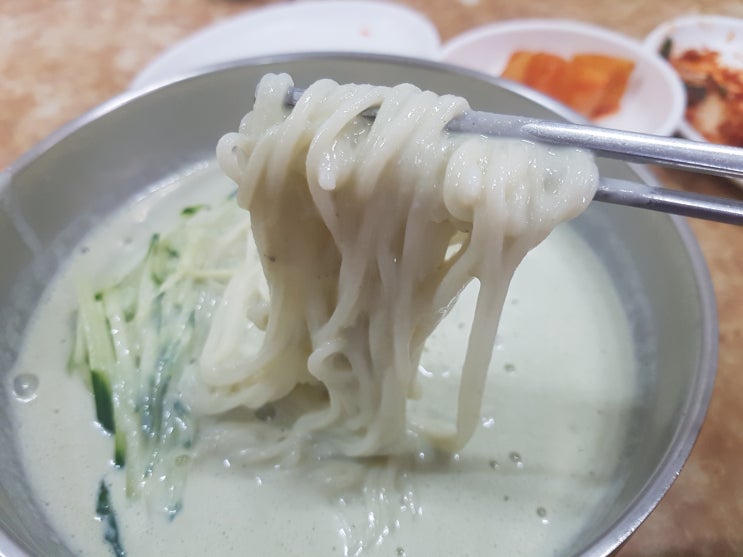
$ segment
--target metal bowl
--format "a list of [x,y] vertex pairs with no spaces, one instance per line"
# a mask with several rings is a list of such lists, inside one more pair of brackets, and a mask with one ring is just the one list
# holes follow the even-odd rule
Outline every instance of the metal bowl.
[[[45,286],[78,241],[98,221],[141,190],[183,168],[213,157],[216,143],[225,130],[233,129],[251,103],[256,82],[266,72],[289,72],[298,83],[309,83],[322,76],[343,82],[410,83],[441,93],[453,93],[466,97],[475,108],[540,117],[572,118],[564,109],[519,87],[484,75],[440,64],[392,57],[361,55],[315,55],[307,54],[256,59],[222,66],[141,92],[124,94],[92,111],[47,138],[0,175],[0,308],[0,555],[72,555],[49,524],[28,485],[17,451],[19,443],[10,424],[8,378],[29,317]],[[611,503],[593,516],[568,553],[576,555],[606,556],[619,546],[652,510],[678,474],[693,445],[707,409],[716,370],[717,328],[713,292],[703,258],[689,228],[680,218],[595,203],[571,225],[588,241],[612,276],[630,318],[643,390],[637,401],[633,434],[625,450],[626,462],[622,487]],[[602,174],[653,183],[650,175],[621,162],[601,161]]]

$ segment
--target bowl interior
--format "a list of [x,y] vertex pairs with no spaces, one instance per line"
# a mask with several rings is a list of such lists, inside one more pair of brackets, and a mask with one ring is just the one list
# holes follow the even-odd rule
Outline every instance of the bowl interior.
[[[92,226],[136,193],[180,169],[212,157],[218,138],[237,123],[251,104],[256,83],[265,72],[290,72],[298,83],[309,83],[323,76],[344,82],[411,83],[436,92],[464,95],[474,108],[540,117],[559,117],[560,107],[548,108],[530,99],[528,91],[473,72],[435,64],[381,56],[327,55],[297,55],[262,59],[224,67],[139,95],[134,94],[113,100],[49,138],[0,177],[0,246],[6,263],[0,268],[0,365],[0,527],[0,554],[65,555],[28,486],[19,459],[8,408],[7,379],[31,311],[48,281],[70,250]],[[702,259],[688,228],[679,220],[664,215],[596,203],[572,225],[588,241],[612,275],[632,324],[638,369],[644,387],[635,405],[636,422],[627,441],[623,488],[614,500],[593,517],[570,553],[605,556],[636,528],[671,484],[691,448],[706,410],[716,366],[716,326],[710,282]],[[641,175],[625,163],[601,162],[603,174],[637,181]]]

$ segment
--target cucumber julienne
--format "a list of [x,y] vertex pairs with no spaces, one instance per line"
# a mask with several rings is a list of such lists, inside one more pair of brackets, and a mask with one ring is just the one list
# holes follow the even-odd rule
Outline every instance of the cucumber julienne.
[[[197,434],[197,420],[182,397],[179,382],[186,368],[196,365],[208,331],[212,312],[243,251],[249,232],[249,216],[230,199],[214,208],[200,205],[182,209],[177,226],[166,235],[153,234],[146,254],[130,271],[112,285],[97,290],[84,283],[79,284],[75,336],[68,369],[86,384],[93,397],[96,419],[102,430],[113,437],[113,465],[125,474],[126,495],[131,498],[145,497],[172,520],[182,508],[182,493]],[[214,238],[228,236],[242,240],[215,244]]]

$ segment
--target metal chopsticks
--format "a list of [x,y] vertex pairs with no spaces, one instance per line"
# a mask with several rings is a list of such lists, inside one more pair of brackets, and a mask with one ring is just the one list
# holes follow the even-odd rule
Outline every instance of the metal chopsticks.
[[601,177],[593,200],[641,208],[730,224],[743,225],[743,202],[690,192],[676,190],[648,185],[643,183],[611,178]]
[[475,133],[491,136],[510,136],[558,145],[567,145],[591,150],[598,156],[634,162],[649,163],[727,177],[743,177],[743,149],[729,146],[597,127],[476,111],[468,111],[453,120],[446,127],[451,131]]
[[[598,156],[632,162],[648,163],[726,177],[743,178],[743,149],[734,147],[611,129],[479,111],[467,111],[450,121],[447,126],[448,131],[479,134],[497,137],[512,137],[558,145],[578,147],[590,150]],[[643,208],[732,224],[743,225],[743,202],[688,192],[650,186],[640,183],[602,177],[594,200]],[[286,102],[289,106],[296,104],[304,91],[296,87],[288,91]],[[365,116],[374,117],[374,110],[364,112]]]

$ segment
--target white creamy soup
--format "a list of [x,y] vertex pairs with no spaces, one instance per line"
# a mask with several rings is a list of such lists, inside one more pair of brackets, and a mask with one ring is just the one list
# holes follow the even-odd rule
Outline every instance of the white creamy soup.
[[[144,497],[125,497],[125,472],[111,466],[113,440],[95,421],[93,398],[81,381],[66,371],[73,335],[71,320],[80,279],[103,283],[120,275],[145,253],[152,234],[168,231],[180,217],[182,208],[221,200],[235,187],[211,162],[150,190],[90,233],[48,289],[29,328],[26,343],[10,380],[18,397],[13,407],[19,443],[30,480],[53,525],[79,555],[112,555],[112,547],[104,540],[105,526],[95,513],[100,480],[108,484],[122,547],[130,557],[154,555],[346,555],[413,556],[448,555],[563,555],[621,487],[623,454],[632,421],[631,408],[637,393],[637,375],[629,324],[608,273],[584,241],[567,225],[561,225],[524,259],[513,278],[505,304],[485,387],[479,425],[465,448],[451,455],[428,448],[404,457],[356,459],[277,466],[274,462],[248,463],[220,450],[218,440],[193,453],[180,509],[170,521]],[[470,286],[427,342],[421,361],[422,413],[430,416],[432,407],[446,413],[457,385],[477,292]],[[220,426],[204,423],[199,434],[215,440]]]

